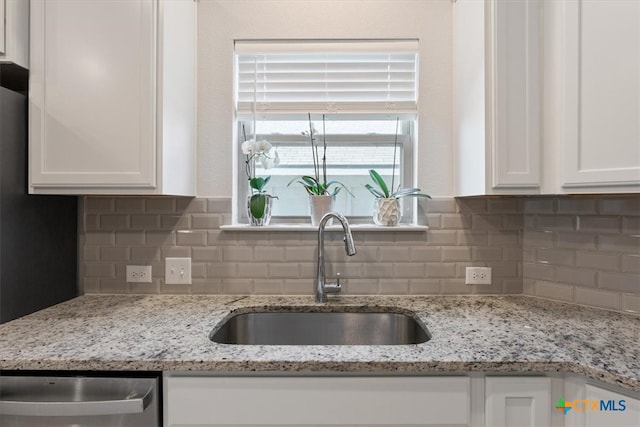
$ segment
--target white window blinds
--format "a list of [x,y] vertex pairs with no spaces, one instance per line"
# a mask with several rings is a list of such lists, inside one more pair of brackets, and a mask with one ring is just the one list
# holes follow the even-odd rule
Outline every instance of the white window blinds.
[[417,112],[417,78],[418,42],[414,40],[396,41],[330,42],[263,42],[235,41],[236,61],[236,103],[237,113],[240,117],[252,114],[255,110],[262,115],[292,113],[380,113],[413,114]]

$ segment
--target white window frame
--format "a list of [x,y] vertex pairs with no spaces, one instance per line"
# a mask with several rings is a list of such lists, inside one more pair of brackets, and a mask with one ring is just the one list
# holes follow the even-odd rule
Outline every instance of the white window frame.
[[[403,188],[414,186],[415,178],[414,174],[415,168],[415,151],[416,119],[406,119],[401,121],[403,129],[398,133],[398,150],[397,167],[400,171],[400,176]],[[246,201],[250,193],[244,168],[245,156],[239,154],[237,164],[235,165],[238,197],[235,201],[238,214],[235,223],[246,224],[248,220],[246,209]],[[361,140],[367,140],[373,144],[383,144],[387,145],[390,141],[390,135],[338,135],[332,134],[327,136],[327,143],[331,144],[338,139],[340,146],[359,145]],[[417,206],[414,198],[404,198],[402,202],[403,216],[401,223],[406,224],[415,224],[416,220]],[[300,224],[309,222],[309,215],[289,215],[285,216],[273,216],[270,224]],[[285,135],[274,136],[258,134],[258,139],[266,139],[277,146],[301,140],[299,136]],[[346,215],[353,224],[367,224],[372,223],[372,215]],[[243,121],[236,121],[237,135],[241,134]],[[373,184],[367,173],[362,180],[362,184]],[[250,125],[250,121],[245,121],[245,130],[249,135]],[[311,168],[308,174],[313,175]],[[370,201],[373,205],[373,195]]]
[[[403,119],[403,129],[398,134],[398,153],[397,166],[400,170],[403,188],[416,186],[417,176],[415,149],[417,145],[418,126],[417,87],[418,72],[416,72],[415,81],[416,100],[413,106],[405,102],[399,106],[394,103],[387,103],[385,112],[374,109],[367,112],[357,111],[347,111],[343,113],[355,118],[376,119],[383,117],[389,120],[394,120],[396,116]],[[263,115],[269,104],[259,106],[260,112],[256,113],[255,102],[253,115],[250,119],[246,108],[241,112],[236,109],[234,117],[234,148],[239,154],[234,165],[236,185],[233,224],[247,224],[246,201],[250,193],[244,167],[245,156],[241,152],[239,146],[242,142],[242,124],[244,124],[247,137],[251,138],[254,134],[253,124],[257,114]],[[417,216],[417,200],[413,198],[403,198],[403,224],[416,224]],[[303,216],[273,216],[270,224],[299,224],[308,223],[309,215]],[[334,113],[336,108],[332,103],[326,103],[322,105],[307,105],[305,109],[314,114],[316,120],[319,113]],[[389,135],[358,135],[357,140],[370,139],[372,143],[389,143]],[[285,107],[276,113],[281,117],[301,117],[302,110],[293,112]],[[371,224],[371,216],[355,216],[349,215],[349,220],[353,223]],[[340,139],[347,146],[350,139],[357,139],[350,135],[327,135],[327,143],[334,139]],[[239,105],[236,98],[238,91],[238,65],[236,59],[234,70],[234,104]],[[257,134],[258,139],[266,139],[277,144],[272,136]],[[409,42],[404,49],[410,49],[417,54],[419,49]],[[353,49],[354,44],[343,41],[345,50]],[[361,184],[372,183],[367,173]],[[292,140],[291,136],[284,136],[281,140]]]

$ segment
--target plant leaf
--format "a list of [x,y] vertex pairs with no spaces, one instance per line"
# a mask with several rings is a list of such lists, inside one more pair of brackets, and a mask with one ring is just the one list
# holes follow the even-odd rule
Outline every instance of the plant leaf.
[[374,197],[379,198],[384,198],[385,196],[380,191],[369,184],[365,184],[365,186],[371,193]]
[[268,181],[268,179],[265,179],[261,177],[255,177],[251,179],[250,178],[249,183],[250,187],[258,191],[262,191],[262,190]]
[[399,190],[392,194],[391,197],[399,198],[402,197],[419,197],[432,198],[428,195],[423,193],[422,194],[420,189],[418,188],[408,188],[400,190]]
[[[330,186],[334,185],[338,186],[346,191],[353,197],[355,197],[355,195],[342,183],[338,181],[334,180],[327,182],[326,186],[327,190]],[[332,194],[337,194],[337,192]]]
[[402,197],[418,197],[431,199],[431,196],[421,193],[410,193],[412,194],[407,194],[399,196],[397,196],[397,198]]
[[421,191],[419,188],[405,188],[397,191],[391,194],[391,197],[401,197],[409,195],[409,194],[418,193]]
[[380,188],[385,198],[389,198],[389,190],[384,180],[379,174],[378,172],[373,169],[372,168],[369,172],[369,173],[372,179]]
[[249,204],[249,208],[252,216],[257,219],[259,219],[263,217],[265,213],[267,201],[267,195],[261,194],[256,194],[251,196]]
[[318,187],[319,185],[318,181],[314,178],[310,176],[302,176],[301,179],[306,183],[304,184],[313,187]]

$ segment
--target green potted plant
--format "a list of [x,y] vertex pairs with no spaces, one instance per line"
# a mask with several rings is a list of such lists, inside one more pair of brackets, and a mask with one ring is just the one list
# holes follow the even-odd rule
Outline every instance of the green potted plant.
[[412,197],[431,198],[428,194],[422,193],[420,188],[408,188],[402,189],[398,188],[394,190],[395,186],[395,176],[396,156],[398,125],[398,118],[396,121],[396,131],[394,143],[394,154],[391,186],[389,186],[378,172],[374,169],[369,170],[369,174],[376,187],[369,184],[364,185],[375,198],[374,204],[373,221],[375,224],[385,226],[395,226],[400,222],[402,214],[400,203],[400,198],[407,197]]
[[248,198],[247,205],[247,212],[250,225],[260,226],[269,224],[271,217],[273,199],[277,199],[277,197],[270,194],[264,189],[269,182],[272,176],[260,177],[256,176],[256,162],[259,161],[264,169],[269,169],[279,164],[279,156],[277,150],[266,140],[256,141],[256,138],[244,141],[241,147],[243,153],[246,157],[245,164],[245,170],[251,192]]
[[[311,145],[314,171],[314,176],[306,175],[294,179],[287,184],[290,185],[294,182],[301,184],[308,194],[310,202],[310,212],[311,220],[313,225],[318,225],[322,217],[326,213],[332,211],[335,200],[335,196],[343,189],[353,195],[341,182],[334,180],[329,181],[327,178],[327,156],[326,158],[327,147],[325,133],[323,128],[322,158],[320,159],[319,147],[316,141],[317,132],[312,123],[310,113],[308,114],[309,130],[301,133],[308,137]],[[325,114],[322,117],[324,129]]]
[[364,185],[371,193],[375,197],[374,206],[373,220],[375,224],[385,226],[395,226],[401,221],[402,212],[399,199],[405,197],[413,197],[432,198],[427,194],[421,193],[420,188],[412,188],[398,189],[392,192],[389,188],[384,180],[376,170],[370,169],[369,173],[373,182],[378,186],[376,188],[369,184]]

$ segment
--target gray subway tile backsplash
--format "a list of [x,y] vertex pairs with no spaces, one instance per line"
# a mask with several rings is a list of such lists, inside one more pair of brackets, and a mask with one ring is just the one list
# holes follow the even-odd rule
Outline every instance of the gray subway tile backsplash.
[[621,217],[617,216],[606,216],[584,215],[579,215],[576,222],[578,231],[588,232],[613,233],[619,233],[621,225]]
[[615,310],[620,310],[621,297],[618,293],[580,287],[576,287],[575,294],[575,299],[578,304],[600,307]]
[[[618,196],[603,196],[557,197],[554,204],[545,199],[545,212],[535,200],[525,203],[523,237],[523,257],[526,261],[523,274],[523,292],[528,294],[620,311],[640,313],[632,308],[640,292],[640,273],[634,266],[636,256],[640,257],[640,238],[637,231],[640,226],[640,195],[622,195]],[[536,259],[531,256],[531,250],[536,251]],[[572,255],[576,265],[571,265]]]
[[640,252],[636,255],[622,255],[622,272],[636,274],[640,274]]
[[621,299],[622,297],[622,311],[631,313],[636,314],[640,314],[640,294],[622,294]]
[[620,258],[618,255],[606,253],[605,252],[593,251],[588,252],[578,251],[576,254],[576,264],[578,267],[596,270],[609,271],[618,271],[620,267]]
[[[327,233],[328,274],[342,273],[345,294],[451,294],[522,293],[627,312],[639,312],[640,276],[640,199],[636,196],[594,197],[576,197],[435,198],[426,205],[426,216],[430,229],[425,232],[354,232],[359,252],[355,257],[346,257],[338,233]],[[109,197],[83,197],[84,211],[80,239],[81,279],[86,293],[312,294],[317,241],[314,232],[242,232],[221,230],[220,225],[228,223],[231,213],[231,198]],[[164,257],[192,257],[193,285],[164,285]],[[488,266],[493,268],[493,284],[489,286],[468,286],[463,283],[466,266]],[[124,271],[127,264],[147,264],[153,267],[153,284],[126,284]]]
[[590,198],[561,198],[557,200],[557,209],[558,213],[563,214],[575,213],[578,214],[597,214],[597,200]]
[[633,293],[640,293],[640,282],[637,275],[602,272],[598,272],[598,288],[620,292]]
[[640,236],[640,216],[630,217],[632,216],[624,216],[622,219],[622,233],[628,235],[632,235],[636,237]]

